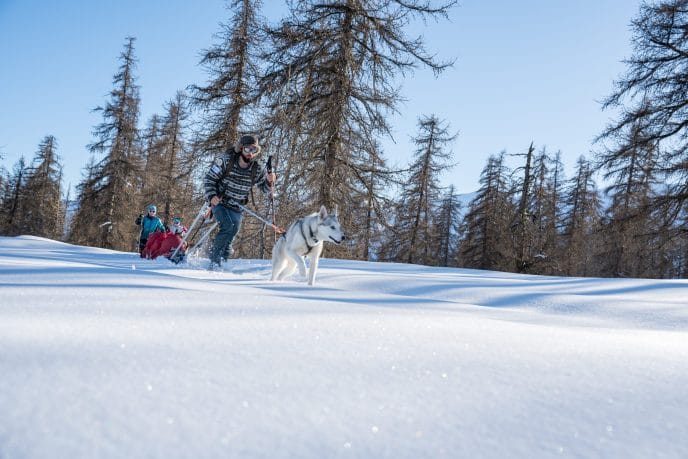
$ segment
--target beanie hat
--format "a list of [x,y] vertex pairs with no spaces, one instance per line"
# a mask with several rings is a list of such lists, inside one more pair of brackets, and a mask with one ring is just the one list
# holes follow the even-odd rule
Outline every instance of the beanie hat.
[[245,135],[241,137],[239,142],[242,147],[245,146],[258,145],[258,141],[256,137],[252,135]]
[[155,205],[151,204],[147,207],[148,211],[152,211],[156,212],[157,211],[157,207]]
[[242,135],[239,141],[234,150],[240,153],[243,147],[254,146],[257,148],[256,154],[260,153],[261,149],[259,142],[257,137],[253,135]]

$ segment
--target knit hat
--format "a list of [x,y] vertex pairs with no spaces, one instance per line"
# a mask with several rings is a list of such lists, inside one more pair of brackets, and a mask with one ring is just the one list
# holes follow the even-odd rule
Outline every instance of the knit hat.
[[245,135],[241,137],[239,142],[242,147],[245,146],[258,145],[258,141],[256,137],[252,135]]
[[147,209],[150,213],[151,211],[153,212],[157,212],[157,207],[155,205],[151,204],[150,204]]
[[239,140],[239,141],[235,148],[236,152],[241,152],[243,147],[254,146],[257,150],[256,154],[260,153],[261,149],[259,142],[257,137],[253,135],[243,135]]

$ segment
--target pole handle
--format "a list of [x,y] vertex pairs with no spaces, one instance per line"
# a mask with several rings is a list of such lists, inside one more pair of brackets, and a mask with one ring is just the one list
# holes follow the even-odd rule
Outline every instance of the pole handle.
[[267,161],[266,168],[268,173],[272,173],[273,169],[272,164],[273,155],[269,155]]

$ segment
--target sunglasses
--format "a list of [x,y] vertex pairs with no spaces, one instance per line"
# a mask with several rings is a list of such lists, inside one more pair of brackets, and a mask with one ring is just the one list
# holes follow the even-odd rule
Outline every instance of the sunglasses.
[[156,210],[150,210],[147,212],[152,213],[156,213]]
[[245,146],[244,148],[243,146],[243,151],[247,153],[253,154],[257,153],[258,149],[256,146]]

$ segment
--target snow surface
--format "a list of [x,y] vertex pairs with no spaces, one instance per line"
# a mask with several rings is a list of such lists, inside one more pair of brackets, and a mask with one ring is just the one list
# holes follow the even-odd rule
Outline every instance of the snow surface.
[[286,458],[635,457],[688,458],[688,281],[622,280],[528,276],[485,271],[323,259],[315,288],[298,278],[279,283],[269,283],[269,260],[233,260],[225,272],[207,272],[191,264],[176,266],[163,259],[148,262],[133,254],[69,245],[37,237],[0,238],[0,458]]

